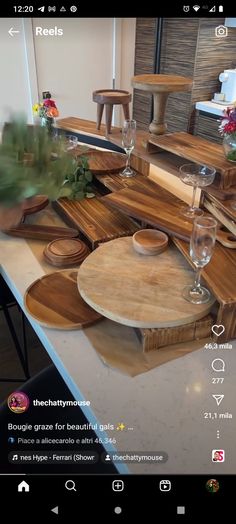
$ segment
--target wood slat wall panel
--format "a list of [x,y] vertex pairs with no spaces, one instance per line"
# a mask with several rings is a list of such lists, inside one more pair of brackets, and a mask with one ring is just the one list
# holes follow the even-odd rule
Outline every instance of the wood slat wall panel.
[[222,143],[222,139],[218,131],[219,123],[220,122],[215,119],[211,118],[201,114],[197,114],[195,124],[194,134],[195,134],[204,138],[218,143]]
[[[155,60],[156,38],[156,28],[157,18],[137,18],[136,25],[135,64],[134,75],[147,74],[153,74],[155,71]],[[135,89],[133,99],[133,117],[137,122],[137,127],[140,129],[147,129],[151,120],[152,104],[152,96],[148,93]]]
[[[224,18],[211,19],[207,18],[186,19],[182,18],[164,18],[163,23],[161,57],[160,72],[164,74],[173,74],[186,76],[194,79],[192,93],[174,93],[169,97],[166,112],[166,120],[169,132],[186,131],[199,134],[204,137],[217,142],[222,141],[217,136],[217,130],[214,123],[207,122],[203,119],[197,124],[195,107],[196,102],[202,100],[210,100],[216,92],[220,92],[221,84],[218,79],[219,73],[228,68],[236,67],[236,32],[234,28],[228,28],[228,38],[216,38],[215,29],[218,25],[224,24]],[[154,73],[155,58],[156,18],[138,18],[136,30],[136,45],[135,74]],[[152,104],[151,97],[140,91],[136,91],[134,97],[134,118],[138,121],[138,128],[147,130],[151,118]],[[206,129],[202,128],[206,123]]]

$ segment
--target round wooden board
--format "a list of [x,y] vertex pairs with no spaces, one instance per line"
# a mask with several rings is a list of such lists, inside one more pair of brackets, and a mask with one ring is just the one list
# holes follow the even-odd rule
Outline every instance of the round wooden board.
[[193,322],[207,315],[215,300],[213,299],[208,304],[194,305],[184,300],[182,296],[182,291],[185,286],[193,283],[194,275],[193,271],[177,248],[173,245],[157,256],[140,255],[133,249],[131,236],[117,239],[103,244],[90,254],[82,264],[78,271],[78,287],[81,295],[88,304],[107,318],[125,325],[142,328],[154,328],[178,326]]
[[37,195],[33,197],[26,200],[23,205],[23,216],[35,213],[43,209],[48,205],[49,201],[47,196],[45,195]]
[[67,330],[79,329],[92,324],[103,317],[88,306],[81,297],[78,291],[77,282],[77,270],[62,270],[46,275],[32,283],[26,291],[24,298],[24,303],[26,308],[30,315],[42,325],[48,328],[53,328]]
[[121,154],[113,152],[102,151],[98,150],[90,151],[81,154],[84,156],[88,157],[90,171],[95,174],[99,174],[114,173],[124,168],[126,164],[126,155]]

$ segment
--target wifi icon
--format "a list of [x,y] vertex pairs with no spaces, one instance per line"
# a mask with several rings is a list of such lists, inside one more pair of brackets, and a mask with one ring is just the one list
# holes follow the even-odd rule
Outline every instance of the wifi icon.
[[200,6],[199,5],[195,5],[194,7],[193,5],[193,9],[197,12],[200,8]]

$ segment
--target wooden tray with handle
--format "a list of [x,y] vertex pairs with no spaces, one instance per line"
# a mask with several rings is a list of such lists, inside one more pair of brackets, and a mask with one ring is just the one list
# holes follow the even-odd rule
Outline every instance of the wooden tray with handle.
[[42,225],[32,224],[20,224],[18,227],[9,229],[3,232],[11,236],[29,239],[42,240],[52,240],[60,238],[73,238],[77,237],[79,233],[77,229],[73,228]]

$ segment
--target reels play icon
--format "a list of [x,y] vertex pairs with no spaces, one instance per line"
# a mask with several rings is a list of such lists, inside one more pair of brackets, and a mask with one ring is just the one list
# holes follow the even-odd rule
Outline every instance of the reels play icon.
[[170,491],[171,489],[171,482],[168,480],[161,480],[159,484],[159,487],[160,491],[165,492]]

